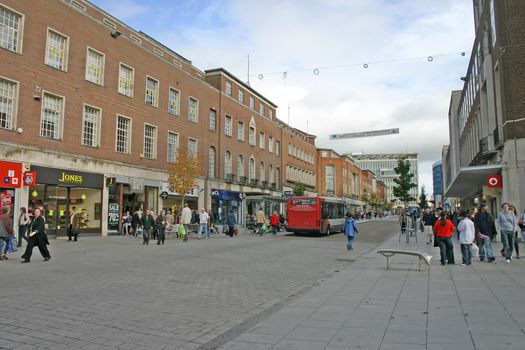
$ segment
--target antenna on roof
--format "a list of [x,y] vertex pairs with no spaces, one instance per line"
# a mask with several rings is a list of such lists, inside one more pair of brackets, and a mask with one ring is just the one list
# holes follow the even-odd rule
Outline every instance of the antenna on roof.
[[247,85],[250,86],[250,57],[248,54],[247,59]]

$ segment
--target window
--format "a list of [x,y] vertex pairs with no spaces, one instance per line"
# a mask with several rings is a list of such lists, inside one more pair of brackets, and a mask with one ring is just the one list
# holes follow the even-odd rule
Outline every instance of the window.
[[145,123],[144,128],[144,150],[143,155],[145,159],[155,159],[156,157],[156,147],[157,129],[156,127]]
[[17,53],[21,53],[22,42],[23,16],[1,5],[0,6],[0,47]]
[[209,122],[209,129],[212,130],[216,130],[216,111],[212,109],[210,109]]
[[231,153],[228,151],[225,152],[224,165],[224,169],[225,179],[227,176],[227,174],[232,174],[232,160]]
[[188,113],[188,120],[197,123],[198,121],[198,101],[195,99],[191,97],[189,98]]
[[93,49],[88,47],[86,61],[86,65],[85,80],[89,81],[99,85],[103,85],[104,73],[104,65],[105,55]]
[[158,107],[158,100],[159,82],[151,77],[147,77],[146,84],[146,98],[145,103],[152,106],[157,107]]
[[264,105],[261,103],[259,107],[259,114],[262,116],[264,116]]
[[226,116],[225,119],[225,135],[230,136],[232,136],[232,118],[230,116]]
[[41,121],[40,136],[56,139],[61,139],[61,128],[63,116],[63,108],[64,98],[45,92],[43,101],[42,105],[41,116]]
[[270,108],[268,112],[269,114],[268,116],[270,120],[273,120],[273,110],[271,109]]
[[244,91],[240,89],[239,88],[238,95],[238,100],[242,105],[244,102]]
[[260,149],[264,149],[265,147],[265,136],[264,132],[260,132],[259,143],[259,147]]
[[[7,129],[14,129],[15,127],[17,105],[18,91],[18,83],[3,79],[0,78],[0,128]],[[0,6],[0,11],[2,9]]]
[[262,161],[260,162],[259,171],[259,178],[261,182],[264,181],[265,181],[265,169],[264,162]]
[[93,107],[88,105],[84,105],[83,122],[82,141],[82,145],[93,147],[98,147],[99,143],[99,130],[101,111],[99,108]]
[[242,155],[239,155],[238,158],[237,167],[238,165],[237,172],[237,176],[244,176],[244,160]]
[[188,141],[188,155],[191,157],[197,157],[197,140],[189,138]]
[[273,167],[270,163],[268,173],[269,180],[267,180],[271,183],[275,182],[274,181]]
[[168,132],[167,149],[167,162],[169,163],[173,163],[176,161],[178,145],[178,134],[170,131]]
[[273,137],[269,136],[268,151],[271,153],[273,153],[273,149],[274,143]]
[[134,79],[134,69],[130,67],[120,63],[119,70],[119,81],[118,92],[123,95],[130,97],[133,97]]
[[250,158],[249,163],[249,180],[255,179],[255,162],[254,158]]
[[54,68],[65,71],[67,70],[68,41],[67,37],[51,29],[48,29],[47,37],[46,50],[45,64]]
[[174,115],[178,116],[180,112],[180,92],[175,89],[171,88],[169,89],[168,108],[168,113]]
[[255,97],[251,96],[249,98],[249,104],[251,109],[254,109],[254,98]]
[[232,96],[232,86],[231,82],[226,81],[228,82],[226,82],[225,91],[227,96]]
[[276,141],[276,148],[275,146],[276,155],[279,156],[280,154],[280,141]]
[[214,147],[210,147],[209,151],[208,168],[208,177],[211,178],[215,178],[216,176],[216,169],[215,171],[216,165],[216,151]]
[[326,168],[326,188],[327,192],[331,193],[335,193],[335,167],[332,165],[327,165]]
[[275,180],[276,188],[279,188],[280,180],[280,168],[278,167],[276,167],[275,172]]
[[242,122],[238,122],[238,140],[243,141],[244,141],[244,123]]
[[123,116],[118,115],[117,118],[116,152],[130,154],[131,130],[131,119]]

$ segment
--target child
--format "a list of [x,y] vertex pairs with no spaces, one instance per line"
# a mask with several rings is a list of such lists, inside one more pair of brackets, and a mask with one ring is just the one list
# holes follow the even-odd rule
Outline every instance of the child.
[[348,240],[347,245],[347,249],[349,250],[353,250],[353,245],[352,247],[353,240],[355,236],[358,232],[358,228],[356,223],[353,218],[351,213],[347,213],[347,218],[346,218],[344,226],[343,231],[347,237]]
[[457,227],[459,234],[459,241],[461,246],[462,260],[462,266],[469,265],[471,264],[472,253],[471,248],[472,248],[472,244],[475,238],[475,228],[474,224],[468,215],[468,211],[462,210],[460,214],[461,220]]

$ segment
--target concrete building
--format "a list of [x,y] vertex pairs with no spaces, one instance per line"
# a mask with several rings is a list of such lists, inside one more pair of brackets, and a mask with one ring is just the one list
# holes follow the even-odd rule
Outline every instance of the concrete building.
[[414,175],[413,181],[417,186],[411,190],[411,196],[417,199],[419,191],[418,174],[418,153],[406,153],[404,154],[355,154],[351,155],[359,168],[371,170],[375,175],[377,179],[382,181],[387,186],[387,200],[389,201],[396,200],[393,193],[393,188],[395,184],[393,179],[399,176],[395,174],[394,169],[397,165],[399,159],[404,159],[408,160],[411,169],[410,173]]
[[466,75],[461,78],[464,82],[462,90],[452,92],[449,114],[450,146],[443,150],[443,177],[445,197],[457,199],[463,207],[471,207],[486,203],[494,215],[502,202],[509,202],[522,209],[525,204],[525,120],[523,113],[525,106],[525,70],[523,65],[525,33],[525,2],[518,0],[497,1],[493,0],[474,0],[475,38]]

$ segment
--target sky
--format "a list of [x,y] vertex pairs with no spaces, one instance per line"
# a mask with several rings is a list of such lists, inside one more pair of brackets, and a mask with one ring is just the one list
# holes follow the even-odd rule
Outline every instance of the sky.
[[[419,152],[419,185],[425,185],[427,195],[432,193],[432,164],[441,158],[442,146],[448,144],[448,112],[451,90],[462,90],[463,82],[459,79],[466,74],[474,37],[472,0],[170,0],[91,0],[94,4],[133,28],[146,33],[189,60],[198,69],[224,68],[242,80],[278,106],[277,117],[295,127],[316,135],[318,147],[331,148],[340,153],[380,153]],[[330,134],[399,128],[399,134],[393,135],[329,141]]]

